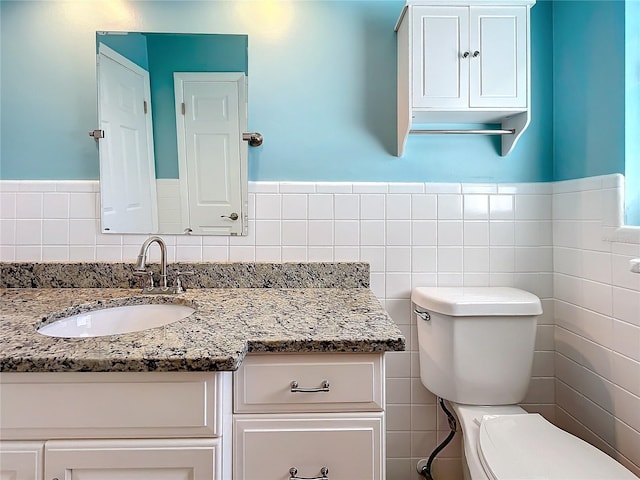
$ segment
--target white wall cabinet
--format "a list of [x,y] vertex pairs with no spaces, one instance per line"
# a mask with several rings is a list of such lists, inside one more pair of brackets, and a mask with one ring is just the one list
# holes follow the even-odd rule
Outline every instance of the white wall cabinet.
[[530,103],[529,80],[530,75],[529,44],[529,10],[534,1],[516,0],[493,5],[488,2],[456,2],[452,4],[425,0],[420,2],[411,2],[406,6],[396,27],[398,48],[398,155],[402,155],[408,134],[414,124],[450,124],[499,123],[503,129],[514,130],[515,134],[503,135],[502,155],[509,153],[528,124]]
[[170,480],[226,480],[231,478],[231,417],[232,405],[231,372],[110,373],[3,373],[0,377],[0,457],[2,461],[2,479],[40,479],[44,479],[91,480]]
[[234,480],[279,480],[285,478],[330,478],[336,480],[370,479],[381,480],[385,478],[384,407],[384,354],[285,354],[247,355],[242,367],[234,374]]

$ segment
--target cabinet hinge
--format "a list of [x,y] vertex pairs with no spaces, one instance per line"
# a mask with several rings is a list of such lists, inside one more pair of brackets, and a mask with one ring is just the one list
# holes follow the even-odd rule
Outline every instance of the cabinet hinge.
[[147,106],[147,102],[145,99],[143,102],[143,108],[144,114],[147,114],[148,112]]
[[184,102],[182,102],[181,107],[181,111],[182,115],[185,115],[186,113],[186,107]]

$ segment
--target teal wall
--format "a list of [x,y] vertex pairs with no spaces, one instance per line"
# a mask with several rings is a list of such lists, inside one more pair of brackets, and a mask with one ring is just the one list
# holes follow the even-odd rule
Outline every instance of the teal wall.
[[122,32],[118,33],[112,32],[96,32],[96,53],[99,53],[99,44],[101,43],[105,45],[148,72],[149,69],[146,37],[143,33],[135,32]]
[[621,1],[557,1],[553,3],[554,101],[554,180],[562,180],[625,172],[625,3]]
[[395,158],[396,90],[396,41],[393,29],[404,0],[304,1],[117,1],[4,1],[0,2],[1,30],[1,114],[0,179],[98,179],[97,147],[87,132],[96,127],[95,31],[149,31],[247,34],[249,46],[249,129],[264,133],[264,146],[250,149],[249,172],[250,180],[333,181],[478,181],[487,182],[548,181],[553,179],[552,40],[552,4],[541,0],[532,10],[532,123],[512,154],[501,158],[496,137],[410,137],[404,157]]

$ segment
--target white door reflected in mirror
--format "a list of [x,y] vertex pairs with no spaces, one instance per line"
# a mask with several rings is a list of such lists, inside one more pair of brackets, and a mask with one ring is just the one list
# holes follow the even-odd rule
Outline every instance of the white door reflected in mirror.
[[[246,170],[241,167],[246,164],[241,158],[247,147],[245,142],[239,142],[247,125],[245,102],[245,73],[176,73],[174,77],[175,86],[180,192],[182,201],[181,218],[182,231],[199,234],[243,235],[247,208],[242,203],[242,194],[246,184]],[[174,220],[163,218],[160,223],[179,223]]]
[[99,140],[102,228],[106,232],[122,233],[126,232],[141,233],[158,231],[155,170],[150,103],[150,73],[103,44],[99,44],[97,65],[98,75],[98,111],[100,126],[105,136]]

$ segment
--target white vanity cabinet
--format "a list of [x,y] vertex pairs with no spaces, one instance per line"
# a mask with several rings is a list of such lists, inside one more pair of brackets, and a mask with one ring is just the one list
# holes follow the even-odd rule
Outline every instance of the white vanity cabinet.
[[165,479],[220,480],[231,478],[231,372],[150,372],[146,373],[4,373],[0,376],[0,452],[2,479],[68,479],[97,480],[110,479],[161,480]]
[[414,124],[468,124],[499,123],[503,129],[515,129],[515,134],[503,135],[502,155],[507,155],[528,124],[530,103],[529,83],[529,11],[534,2],[530,0],[503,1],[492,5],[490,1],[445,2],[425,0],[407,3],[396,26],[398,50],[398,155],[402,154],[408,134]]
[[385,479],[384,408],[384,354],[253,354],[246,357],[241,367],[234,375],[234,460],[234,480],[272,480],[304,478],[343,480],[363,479],[380,480]]

